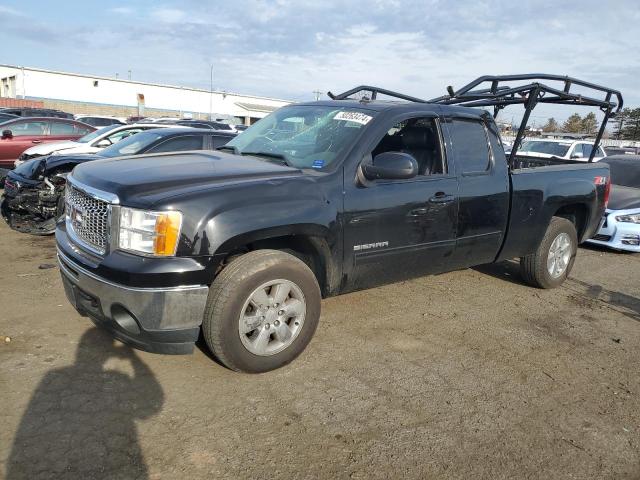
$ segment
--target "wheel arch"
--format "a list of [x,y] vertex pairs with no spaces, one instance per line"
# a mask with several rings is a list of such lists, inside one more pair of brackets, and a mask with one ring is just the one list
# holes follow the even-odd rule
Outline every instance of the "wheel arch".
[[572,222],[576,229],[578,240],[580,242],[584,240],[583,237],[586,231],[586,229],[590,216],[590,211],[588,206],[583,203],[574,203],[561,206],[556,210],[553,216],[564,218]]
[[213,278],[234,258],[248,252],[263,249],[279,250],[292,254],[306,263],[315,275],[323,296],[329,296],[338,289],[340,276],[338,270],[338,263],[335,258],[335,243],[332,239],[327,228],[321,225],[313,224],[297,224],[299,225],[282,226],[242,233],[224,241],[216,251],[214,257],[220,261]]

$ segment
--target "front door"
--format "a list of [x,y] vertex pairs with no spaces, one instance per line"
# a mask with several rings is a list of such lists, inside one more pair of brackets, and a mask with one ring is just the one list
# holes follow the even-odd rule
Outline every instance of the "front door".
[[4,168],[12,168],[14,160],[18,158],[20,154],[29,148],[40,143],[46,138],[47,128],[48,126],[46,121],[32,120],[21,120],[16,122],[3,125],[0,129],[3,132],[7,130],[12,131],[10,136],[3,136],[0,140],[0,160],[3,164]]
[[345,177],[345,211],[344,226],[345,270],[348,284],[344,290],[355,290],[431,273],[443,272],[454,251],[458,208],[458,189],[456,176],[448,171],[442,141],[440,126],[436,117],[412,117],[391,120],[383,136],[363,161],[367,161],[382,152],[396,151],[410,154],[416,159],[419,169],[418,177],[406,180],[381,180],[359,183]]

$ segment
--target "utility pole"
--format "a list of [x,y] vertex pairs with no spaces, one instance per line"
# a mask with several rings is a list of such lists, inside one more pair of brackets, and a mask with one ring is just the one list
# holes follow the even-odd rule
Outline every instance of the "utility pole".
[[315,100],[318,101],[319,101],[320,97],[322,94],[322,92],[318,90],[314,90],[316,91],[311,92],[315,94]]
[[130,82],[131,78],[131,75],[132,71],[130,70],[128,70],[128,79]]
[[209,120],[212,120],[213,106],[213,67],[214,67],[213,63],[211,63],[210,68],[210,103]]

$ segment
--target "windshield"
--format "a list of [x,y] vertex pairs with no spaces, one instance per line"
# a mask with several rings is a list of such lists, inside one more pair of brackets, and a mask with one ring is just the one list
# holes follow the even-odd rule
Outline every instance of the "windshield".
[[122,126],[117,124],[114,124],[100,128],[74,141],[80,143],[88,143],[100,136],[120,126]]
[[148,131],[141,132],[126,138],[113,145],[106,148],[99,152],[100,156],[109,158],[127,155],[134,155],[140,153],[143,149],[162,137],[162,135]]
[[321,170],[333,163],[342,152],[356,137],[377,112],[354,108],[342,108],[338,106],[314,106],[292,106],[284,107],[272,113],[232,140],[224,148],[233,148],[237,154],[262,156],[266,158],[300,168],[312,168]]
[[562,157],[566,155],[572,143],[565,143],[542,141],[526,141],[522,143],[520,150],[522,152],[530,152],[548,154]]

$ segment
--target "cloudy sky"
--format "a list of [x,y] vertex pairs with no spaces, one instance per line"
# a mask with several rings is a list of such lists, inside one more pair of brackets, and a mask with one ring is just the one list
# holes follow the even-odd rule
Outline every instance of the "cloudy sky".
[[[0,0],[0,63],[13,64],[98,75],[126,77],[130,69],[135,80],[208,88],[211,62],[214,66],[214,86],[223,90],[295,100],[312,100],[314,90],[338,92],[362,83],[373,84],[427,98],[443,94],[446,85],[460,86],[479,75],[536,72],[567,74],[622,90],[627,105],[640,107],[640,9],[637,1],[502,1],[390,0],[344,1],[325,0],[225,1],[188,0],[92,1],[67,0],[63,2]],[[563,120],[572,112],[565,108],[537,111],[537,122],[550,113]]]

